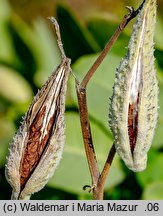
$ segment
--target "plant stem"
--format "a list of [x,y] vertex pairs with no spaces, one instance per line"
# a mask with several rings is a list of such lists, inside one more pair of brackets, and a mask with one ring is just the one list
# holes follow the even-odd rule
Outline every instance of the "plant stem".
[[86,92],[86,87],[91,78],[113,45],[121,33],[122,31],[129,22],[132,19],[137,16],[137,15],[139,11],[142,7],[145,2],[145,0],[144,0],[140,6],[136,11],[131,7],[127,7],[129,10],[129,14],[125,15],[122,21],[117,29],[105,47],[100,55],[92,66],[83,79],[81,83],[79,83],[76,79],[76,89],[78,100],[79,112],[81,125],[84,144],[86,154],[90,172],[91,173],[92,183],[93,199],[103,199],[104,189],[104,185],[114,157],[115,153],[116,153],[114,143],[112,146],[109,152],[108,157],[105,164],[102,172],[101,175],[99,170],[93,143],[91,131],[89,118],[87,105]]
[[81,126],[85,149],[86,154],[90,171],[92,180],[92,185],[97,185],[97,182],[99,178],[100,174],[99,170],[95,153],[93,144],[91,131],[89,119],[87,105],[86,94],[86,90],[81,88],[79,83],[77,81],[76,84],[76,88],[78,100],[79,109]]
[[116,152],[114,144],[113,144],[109,152],[108,157],[106,161],[102,172],[98,180],[97,186],[97,190],[93,193],[93,198],[99,200],[103,200],[103,198],[104,192],[103,194],[104,185],[106,181],[108,174],[109,171],[113,160],[114,156]]
[[144,0],[140,7],[135,11],[133,8],[134,7],[126,7],[129,11],[130,12],[126,15],[124,17],[117,29],[106,45],[101,53],[92,66],[87,73],[83,79],[81,83],[82,88],[86,88],[87,85],[89,81],[99,66],[106,56],[109,51],[112,47],[113,45],[116,41],[125,27],[129,22],[132,19],[136,17],[139,11],[142,7],[145,1],[146,0]]

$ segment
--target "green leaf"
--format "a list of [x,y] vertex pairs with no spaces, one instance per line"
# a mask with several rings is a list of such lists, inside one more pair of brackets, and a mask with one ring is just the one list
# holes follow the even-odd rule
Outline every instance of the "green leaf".
[[163,146],[163,135],[162,131],[163,127],[163,69],[162,71],[156,63],[156,71],[158,80],[159,90],[159,102],[158,100],[159,106],[158,113],[159,113],[157,126],[155,132],[153,143],[153,146],[157,148],[162,148]]
[[162,200],[163,198],[163,182],[154,182],[150,184],[149,184],[146,186],[142,196],[143,199],[148,200]]
[[6,118],[6,116],[4,117],[1,116],[0,121],[0,166],[1,168],[4,164],[6,159],[6,156],[8,152],[8,145],[10,141],[11,143],[12,137],[14,134],[15,128],[13,123]]
[[[20,70],[21,72],[31,84],[35,88],[42,85],[47,79],[50,74],[51,74],[55,67],[57,67],[60,62],[60,54],[56,40],[55,36],[53,35],[48,26],[49,20],[47,19],[38,19],[33,23],[34,27],[32,28],[30,27],[17,16],[13,16],[12,22],[10,25],[10,30],[12,34],[13,42],[15,45],[15,49],[17,50],[17,54],[21,60]],[[51,23],[51,27],[54,28],[52,24]]]
[[[59,188],[68,191],[79,194],[86,193],[82,189],[84,185],[91,185],[90,175],[85,154],[84,150],[82,137],[80,125],[79,118],[78,114],[69,111],[66,115],[66,140],[65,147],[63,155],[63,159],[61,160],[60,164],[53,177],[48,184],[48,186]],[[92,120],[91,122],[93,138],[94,142],[100,169],[102,168],[107,157],[109,149],[110,149],[112,144],[112,140],[104,133],[100,129]],[[122,182],[124,178],[124,174],[121,169],[119,159],[115,156],[106,184],[106,188],[113,187]]]
[[159,15],[158,13],[156,25],[155,41],[155,45],[157,49],[163,50],[163,37],[162,39],[163,31],[162,27],[163,25],[163,18],[160,13]]
[[[108,19],[101,17],[93,17],[95,18],[91,18],[88,23],[88,28],[99,44],[102,50],[106,44],[112,36],[117,28],[118,28],[119,24],[118,22],[109,21]],[[118,56],[122,56],[124,55],[126,51],[125,48],[127,45],[129,40],[129,36],[122,32],[120,36],[114,45],[113,44],[112,52],[118,55]]]
[[[15,47],[16,54],[19,59],[20,62],[19,69],[25,78],[30,81],[31,84],[33,81],[33,76],[35,72],[37,67],[35,59],[31,49],[29,45],[24,39],[26,33],[23,30],[27,28],[25,23],[21,22],[18,18],[18,22],[16,19],[14,23],[13,20],[9,25],[9,32],[13,41],[14,49]],[[17,26],[19,26],[19,30],[18,28]]]
[[11,36],[8,31],[8,27],[9,19],[11,11],[10,7],[7,1],[5,0],[1,0],[0,3],[0,37],[0,61],[2,62],[6,62],[11,64],[12,63],[17,61],[17,59],[12,42]]
[[0,95],[13,102],[18,103],[22,103],[26,102],[30,100],[32,96],[32,93],[31,89],[29,85],[24,78],[15,71],[9,68],[8,67],[0,66]]
[[[108,128],[108,123],[109,101],[109,97],[111,97],[112,93],[112,88],[114,81],[116,67],[118,66],[120,62],[120,58],[117,56],[111,53],[111,54],[107,55],[103,62],[98,69],[94,75],[89,83],[87,90],[88,106],[89,114],[106,128]],[[82,79],[88,70],[92,65],[98,56],[99,55],[87,55],[89,56],[84,56],[79,59],[73,66],[73,70],[76,76],[80,78],[80,80]],[[74,91],[74,89],[72,89],[72,93],[74,100],[75,102],[76,100],[76,95]]]
[[35,20],[34,25],[34,31],[33,33],[37,39],[37,46],[38,52],[36,56],[37,66],[38,64],[37,70],[35,74],[35,82],[37,86],[39,86],[43,85],[56,67],[60,64],[61,58],[61,54],[57,43],[56,38],[52,32],[49,28],[47,24],[51,24],[51,27],[53,31],[54,34],[55,32],[54,27],[50,22],[47,18],[47,20],[43,19],[40,18],[40,19]]
[[[37,91],[37,86],[41,86],[46,81],[49,76],[58,65],[60,62],[61,57],[60,56],[60,51],[59,51],[55,36],[53,35],[48,26],[48,22],[50,25],[50,21],[47,19],[43,19],[39,18],[33,23],[34,27],[33,28],[29,27],[26,23],[14,14],[9,24],[8,35],[10,32],[10,40],[12,40],[13,45],[12,45],[15,49],[17,56],[18,61],[14,62],[13,67],[18,69],[21,74],[29,81],[32,87],[35,92]],[[53,31],[55,32],[53,25],[51,24]]]
[[94,38],[85,26],[81,24],[75,15],[70,9],[70,8],[62,4],[59,4],[57,8],[57,13],[58,21],[60,26],[62,38],[64,46],[65,51],[67,56],[72,59],[72,63],[82,55],[99,51],[100,49],[99,45],[97,43]]
[[136,178],[137,176],[138,181],[142,187],[146,187],[145,186],[156,181],[163,181],[163,172],[160,170],[162,170],[163,158],[163,153],[159,153],[158,151],[154,151],[154,150],[155,149],[151,148],[148,154],[148,162],[146,170],[142,172],[136,173]]

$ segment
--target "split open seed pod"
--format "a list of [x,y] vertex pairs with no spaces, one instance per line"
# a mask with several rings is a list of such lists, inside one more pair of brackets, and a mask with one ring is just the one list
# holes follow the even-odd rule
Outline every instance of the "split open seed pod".
[[[64,48],[60,47],[63,58],[61,63],[49,78],[46,83],[34,98],[25,116],[22,124],[15,136],[9,148],[9,153],[6,166],[6,177],[13,189],[12,195],[12,199],[29,199],[32,193],[36,192],[43,188],[53,174],[61,158],[63,150],[65,137],[64,136],[65,126],[64,122],[65,102],[65,95],[66,93],[68,76],[70,72],[70,59],[64,56],[63,49]],[[51,21],[55,23],[55,27],[59,28],[53,17]],[[60,42],[59,46],[62,46]]]
[[120,64],[119,68],[117,69],[110,109],[109,120],[110,127],[113,133],[116,150],[119,155],[123,160],[129,169],[136,171],[143,171],[146,167],[147,157],[147,153],[151,145],[158,116],[158,85],[154,65],[154,52],[153,41],[156,19],[156,0],[146,0],[142,8],[139,12],[129,44],[127,54]]

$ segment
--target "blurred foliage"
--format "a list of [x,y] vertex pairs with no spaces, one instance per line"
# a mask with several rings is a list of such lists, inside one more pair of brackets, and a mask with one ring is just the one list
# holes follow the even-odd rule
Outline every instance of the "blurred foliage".
[[[5,160],[8,150],[8,146],[15,132],[19,126],[22,118],[32,100],[33,96],[42,85],[60,61],[60,55],[53,32],[48,20],[37,16],[28,24],[16,13],[6,0],[0,0],[0,199],[10,199],[11,189],[5,178],[4,170],[5,164]],[[114,159],[105,187],[105,199],[163,199],[163,174],[162,170],[163,158],[163,67],[162,59],[163,53],[163,41],[162,37],[163,31],[162,25],[163,21],[162,10],[162,2],[160,0],[160,4],[155,39],[155,48],[156,66],[160,89],[159,98],[159,119],[153,143],[148,155],[148,165],[146,171],[139,173],[134,173],[126,168],[123,163],[117,155]],[[81,11],[85,10],[86,18],[83,22],[81,17],[75,13],[74,8],[69,5],[67,0],[67,4],[60,4],[56,5],[56,11],[49,15],[56,15],[61,28],[62,37],[64,46],[67,56],[71,58],[73,71],[80,81],[98,56],[98,52],[102,49],[117,27],[120,19],[111,13],[106,14],[103,10],[95,15],[92,11],[96,11],[97,7],[92,7],[89,14],[89,5],[91,1],[84,5],[79,0],[78,5],[79,9],[81,4]],[[57,170],[45,188],[32,196],[32,199],[91,199],[91,195],[81,188],[85,185],[91,185],[91,180],[84,150],[77,106],[74,78],[70,76],[68,87],[66,106],[66,142],[63,157]],[[94,143],[100,169],[102,169],[108,153],[113,141],[111,133],[108,127],[108,109],[114,78],[115,71],[126,51],[126,47],[132,30],[132,25],[130,25],[124,31],[93,77],[88,86],[88,104]],[[127,1],[116,1],[117,14],[123,14],[122,6],[126,4]],[[17,1],[17,7],[21,8],[23,4],[27,4],[29,1]],[[101,1],[101,7],[105,5],[106,1]],[[35,1],[30,1],[35,3],[35,8],[39,3]],[[41,1],[41,4],[47,1]]]

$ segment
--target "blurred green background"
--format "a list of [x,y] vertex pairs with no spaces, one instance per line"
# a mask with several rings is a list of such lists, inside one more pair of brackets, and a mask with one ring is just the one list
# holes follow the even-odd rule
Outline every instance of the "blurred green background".
[[[13,135],[19,126],[23,116],[37,91],[60,62],[60,54],[57,47],[54,31],[52,26],[46,18],[49,16],[56,16],[60,25],[64,48],[68,57],[72,59],[72,69],[80,81],[93,63],[106,43],[117,27],[122,18],[126,12],[125,5],[131,5],[136,8],[140,5],[142,1],[112,0],[81,0],[77,1],[73,0],[49,0],[45,1],[41,0],[0,0],[0,199],[10,199],[11,191],[10,185],[6,182],[4,172],[5,162],[9,144],[12,140]],[[139,173],[134,173],[126,168],[123,163],[117,155],[114,159],[105,187],[105,199],[163,199],[163,60],[163,0],[158,1],[158,11],[157,24],[155,38],[155,51],[157,75],[159,82],[160,91],[159,96],[159,117],[158,124],[152,146],[148,155],[148,165],[146,171]],[[66,141],[62,160],[52,179],[51,178],[46,187],[36,194],[32,195],[31,199],[91,199],[91,195],[81,188],[85,185],[90,185],[91,181],[87,163],[85,156],[78,113],[74,79],[70,76],[68,87],[66,106]],[[135,19],[126,28],[90,82],[88,88],[88,105],[91,122],[94,143],[99,163],[101,170],[113,141],[111,133],[108,126],[108,116],[109,98],[111,94],[114,78],[115,71],[125,53]]]

